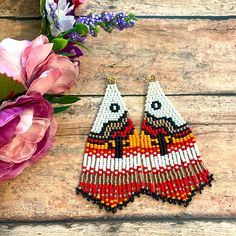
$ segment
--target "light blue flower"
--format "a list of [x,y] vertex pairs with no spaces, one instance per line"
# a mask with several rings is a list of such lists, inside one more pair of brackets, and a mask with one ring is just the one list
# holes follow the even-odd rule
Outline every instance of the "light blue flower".
[[69,7],[70,3],[67,3],[67,0],[59,0],[58,3],[58,4],[53,1],[55,0],[46,0],[46,4],[47,18],[50,23],[50,29],[52,36],[56,37],[60,34],[72,28],[74,28],[73,27],[75,23],[75,17],[72,15],[66,15],[70,12],[73,11],[74,7],[74,5],[70,6]]

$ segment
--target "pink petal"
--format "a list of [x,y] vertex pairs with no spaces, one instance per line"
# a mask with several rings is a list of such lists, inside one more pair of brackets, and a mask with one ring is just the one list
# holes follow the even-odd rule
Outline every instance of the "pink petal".
[[24,133],[31,127],[33,120],[33,109],[28,109],[24,111],[20,114],[20,121],[17,126],[15,132],[15,134],[19,134]]
[[50,93],[57,94],[63,93],[67,90],[69,90],[74,83],[75,83],[78,78],[79,71],[78,67],[76,63],[72,63],[67,57],[56,55],[51,55],[49,60],[48,63],[51,66],[55,66],[56,68],[59,64],[60,65],[60,69],[62,73],[62,74],[60,77],[56,82],[49,90],[48,92]]
[[0,171],[0,183],[4,181],[9,179],[14,178],[23,172],[23,171],[26,167],[30,166],[30,163],[28,161],[21,163],[17,164],[13,164],[13,166],[8,169],[6,169],[2,174],[2,171]]
[[40,46],[40,45],[49,43],[49,41],[47,37],[43,35],[38,36],[36,39],[35,38],[32,42],[32,47],[35,47]]
[[58,80],[62,73],[61,73],[60,69],[56,68],[54,68],[44,72],[40,75],[40,77],[36,79],[32,82],[28,91],[27,94],[32,94],[30,93],[38,92],[42,94],[42,95],[49,91],[49,90],[56,82]]
[[51,44],[47,44],[41,45],[35,48],[32,48],[29,54],[25,64],[24,71],[25,69],[25,74],[27,78],[30,78],[35,68],[41,64],[48,56],[52,50],[53,44],[49,43]]
[[31,42],[30,43],[27,48],[26,47],[22,55],[22,64],[25,65],[27,59],[32,48],[34,48],[44,44],[47,44],[49,42],[47,37],[43,35],[41,35],[35,39]]
[[28,129],[26,133],[20,135],[22,138],[29,142],[36,143],[40,142],[43,138],[44,137],[47,130],[50,124],[50,120],[46,118],[34,118],[32,125],[29,130]]
[[46,118],[35,118],[33,121],[32,125],[25,133],[18,135],[14,138],[7,144],[0,149],[0,161],[19,163],[26,160],[30,159],[33,155],[34,153],[37,149],[37,145],[44,137],[50,125],[50,120]]
[[19,136],[17,136],[11,140],[11,142],[3,146],[0,150],[0,160],[7,162],[10,162],[19,163],[26,160],[30,159],[37,148],[37,144],[36,143],[32,143],[27,141],[18,135]]
[[52,148],[53,144],[55,140],[55,137],[58,125],[56,120],[53,116],[53,120],[52,118],[51,123],[46,135],[45,136],[39,144],[38,142],[38,149],[31,159],[27,161],[30,162],[33,164],[37,162],[40,159],[45,156],[50,148]]
[[7,38],[9,39],[4,39],[0,44],[0,73],[5,73],[9,76],[11,76],[16,80],[24,84],[24,81],[21,75],[22,69],[21,60],[21,56],[26,47],[30,44],[30,42],[25,40],[26,41],[18,41],[13,39]]

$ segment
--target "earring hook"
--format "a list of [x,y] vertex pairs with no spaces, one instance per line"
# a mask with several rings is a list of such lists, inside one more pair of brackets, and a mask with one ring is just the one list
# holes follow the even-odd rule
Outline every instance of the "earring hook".
[[[112,76],[107,74],[105,71],[106,68],[124,67],[128,67],[132,65],[130,64],[123,64],[114,63],[110,64],[101,64],[99,67],[99,72],[103,74],[106,78],[108,82],[108,84],[112,84],[116,83],[116,79]],[[102,71],[100,70],[102,67]]]
[[150,82],[155,82],[156,81],[156,77],[154,75],[150,75],[150,76],[145,77],[145,80],[148,80]]
[[145,65],[142,66],[144,67],[139,68],[137,74],[137,78],[140,79],[146,78],[144,79],[150,81],[148,82],[152,82],[156,81],[156,76],[154,74],[155,74],[159,74],[157,72],[153,72],[155,73],[150,75],[150,74],[148,75],[147,73],[143,73],[140,77],[140,72],[147,68],[154,63],[155,59],[153,58]]

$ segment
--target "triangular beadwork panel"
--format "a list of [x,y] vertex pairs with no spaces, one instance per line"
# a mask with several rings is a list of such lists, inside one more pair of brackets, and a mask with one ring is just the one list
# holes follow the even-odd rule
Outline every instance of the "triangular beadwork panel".
[[155,198],[172,203],[184,204],[184,207],[188,205],[196,191],[202,192],[201,191],[206,184],[211,185],[213,178],[204,165],[194,137],[190,128],[165,95],[157,81],[152,81],[149,84],[145,107],[145,112],[140,135],[141,152],[144,172],[144,177],[146,192]]
[[134,200],[134,196],[139,195],[141,186],[143,185],[142,176],[142,169],[141,162],[139,136],[128,113],[127,109],[116,85],[117,84],[108,84],[106,90],[105,94],[98,113],[87,139],[85,152],[83,160],[82,171],[81,177],[77,189],[77,193],[82,193],[83,196],[89,200],[91,200],[102,208],[104,207],[108,210],[115,212],[118,208],[122,209],[122,207],[127,205],[127,203]]

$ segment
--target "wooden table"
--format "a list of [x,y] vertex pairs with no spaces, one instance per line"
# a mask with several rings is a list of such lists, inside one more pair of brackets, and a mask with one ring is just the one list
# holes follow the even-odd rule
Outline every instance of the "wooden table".
[[[199,0],[184,1],[180,0],[137,0],[115,1],[88,0],[81,13],[122,10],[134,12],[140,18],[135,28],[121,32],[115,32],[110,35],[104,32],[100,33],[98,37],[87,41],[93,55],[87,53],[81,60],[81,71],[77,85],[70,93],[80,95],[82,99],[64,114],[57,116],[59,127],[55,145],[47,157],[31,168],[27,169],[21,176],[0,186],[0,235],[164,235],[236,235],[236,226],[235,222],[236,210],[236,96],[236,19],[236,6],[233,0],[224,1],[216,0],[203,1]],[[197,195],[188,208],[158,202],[149,197],[142,196],[122,211],[114,215],[100,210],[80,196],[76,196],[74,189],[77,184],[86,137],[99,106],[105,87],[104,75],[101,70],[101,65],[113,64],[117,66],[107,71],[118,79],[118,84],[136,126],[140,127],[147,84],[143,78],[148,74],[156,74],[163,88],[177,109],[190,124],[197,138],[205,163],[215,175],[215,181],[212,188],[206,188],[202,195]],[[39,34],[40,25],[39,0],[0,0],[0,38],[11,37],[19,39],[32,39]]]

